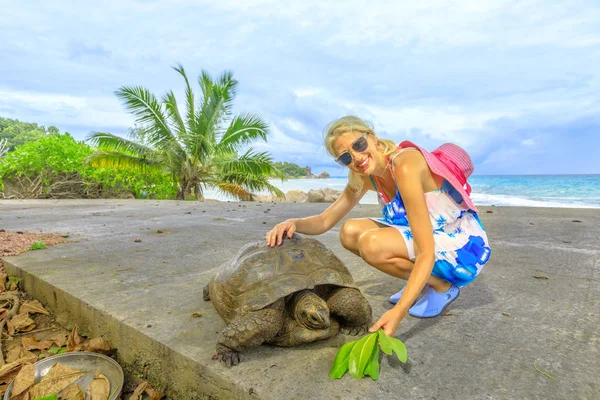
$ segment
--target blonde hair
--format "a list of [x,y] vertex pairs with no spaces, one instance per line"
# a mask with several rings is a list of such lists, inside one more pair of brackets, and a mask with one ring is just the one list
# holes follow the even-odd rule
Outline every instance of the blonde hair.
[[[372,139],[376,137],[372,125],[361,119],[355,116],[345,116],[332,122],[325,127],[326,131],[324,140],[328,153],[334,157],[338,156],[335,151],[334,146],[335,141],[343,134],[352,132],[363,133]],[[381,151],[385,156],[389,155],[396,151],[397,146],[395,142],[389,139],[377,138],[377,149]],[[360,175],[350,170],[348,176],[348,186],[358,194],[363,188],[364,182]]]

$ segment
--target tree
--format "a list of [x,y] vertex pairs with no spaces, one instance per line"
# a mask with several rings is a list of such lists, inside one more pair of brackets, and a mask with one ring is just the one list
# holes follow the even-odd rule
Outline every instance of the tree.
[[306,168],[302,167],[297,164],[285,161],[286,162],[276,162],[275,165],[279,170],[283,172],[285,176],[289,178],[293,178],[306,177]]
[[241,200],[253,200],[255,191],[266,191],[283,197],[283,192],[268,182],[269,177],[284,178],[283,174],[276,168],[269,154],[257,152],[247,146],[257,139],[267,140],[269,126],[261,117],[251,114],[232,116],[232,108],[238,82],[234,80],[231,72],[225,72],[215,81],[203,70],[198,80],[201,91],[198,102],[182,65],[172,68],[181,75],[185,82],[185,114],[181,115],[173,90],[166,92],[160,100],[147,89],[140,86],[123,86],[115,93],[127,110],[136,117],[136,127],[130,131],[130,140],[108,133],[94,132],[87,139],[100,148],[90,159],[91,164],[145,169],[150,168],[165,169],[179,185],[178,199],[184,199],[193,192],[196,199],[203,199],[203,191],[208,187],[214,187]]
[[43,126],[39,126],[35,123],[26,123],[18,120],[5,118],[0,118],[0,140],[6,139],[6,146],[9,151],[13,151],[15,147],[25,143],[35,141],[47,134],[46,130]]

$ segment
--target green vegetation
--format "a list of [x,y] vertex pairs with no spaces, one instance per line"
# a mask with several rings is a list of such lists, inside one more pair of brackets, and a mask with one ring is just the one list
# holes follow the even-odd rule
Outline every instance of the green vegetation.
[[282,192],[267,181],[271,177],[285,178],[275,166],[269,154],[255,152],[249,145],[256,140],[267,140],[268,125],[261,117],[251,114],[232,116],[232,110],[237,84],[230,72],[223,73],[217,80],[213,80],[206,72],[202,72],[198,79],[201,92],[199,96],[195,95],[183,67],[179,66],[174,68],[185,81],[185,114],[181,115],[174,93],[167,91],[160,100],[147,89],[139,86],[124,86],[115,93],[127,109],[136,117],[136,128],[130,141],[109,133],[95,132],[88,139],[101,149],[90,158],[92,165],[100,167],[107,166],[139,171],[165,171],[178,186],[177,199],[184,199],[192,193],[196,199],[202,199],[204,188],[213,187],[244,201],[254,199],[254,192],[263,190],[283,197]]
[[30,246],[30,250],[34,250],[45,249],[46,247],[45,243],[40,241],[34,243]]
[[407,351],[403,342],[396,338],[387,336],[383,330],[379,329],[378,331],[369,333],[362,338],[357,340],[345,343],[337,353],[330,371],[330,377],[333,379],[340,379],[349,371],[351,376],[359,379],[369,375],[373,380],[378,380],[380,371],[379,358],[379,350],[388,355],[395,353],[399,361],[407,363]]
[[127,191],[132,193],[136,198],[147,198],[166,199],[174,197],[177,189],[169,177],[159,172],[124,171],[111,168],[96,168],[85,163],[86,159],[94,153],[94,149],[82,142],[75,141],[69,134],[51,133],[31,142],[16,147],[15,151],[7,153],[0,162],[0,177],[15,183],[25,193],[25,197],[34,198],[70,197],[79,198],[113,197]]
[[46,129],[44,126],[39,126],[35,123],[28,123],[13,119],[4,118],[0,117],[0,141],[6,138],[6,146],[10,152],[17,146],[21,145],[28,142],[34,141],[50,133],[59,133],[58,128],[52,126]]
[[302,167],[297,164],[289,162],[275,162],[275,167],[279,170],[288,178],[301,178],[306,176],[306,168]]

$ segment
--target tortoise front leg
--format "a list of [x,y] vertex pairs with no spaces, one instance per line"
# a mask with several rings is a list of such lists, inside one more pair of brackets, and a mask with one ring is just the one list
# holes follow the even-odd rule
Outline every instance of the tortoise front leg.
[[336,288],[331,291],[326,299],[331,315],[340,320],[341,326],[340,331],[345,334],[358,335],[365,333],[372,322],[372,310],[368,301],[359,290],[352,288]]
[[232,321],[229,326],[222,331],[221,335],[216,347],[217,355],[220,360],[226,363],[229,368],[232,365],[237,365],[241,360],[241,352],[251,348],[257,347],[275,337],[282,328],[284,319],[283,306],[276,303],[276,305],[249,313]]

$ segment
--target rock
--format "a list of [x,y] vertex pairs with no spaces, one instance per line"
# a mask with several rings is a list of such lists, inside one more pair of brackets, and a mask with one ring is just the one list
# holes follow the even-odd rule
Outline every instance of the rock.
[[307,193],[304,192],[299,190],[291,190],[286,193],[285,197],[286,202],[292,202],[303,203],[308,201],[308,197]]
[[117,199],[135,199],[135,195],[132,192],[124,190],[124,191],[119,192],[116,196]]
[[328,172],[327,171],[323,171],[318,177],[320,179],[330,179],[330,176]]
[[310,202],[334,202],[341,195],[342,191],[327,188],[315,190],[310,189],[308,193],[298,190],[291,190],[286,193],[284,200],[274,195],[259,195],[255,196],[255,201],[277,203],[284,202],[288,203],[289,202],[303,203]]
[[317,202],[325,202],[325,196],[321,190],[315,190],[311,189],[308,193],[308,201],[312,203]]

